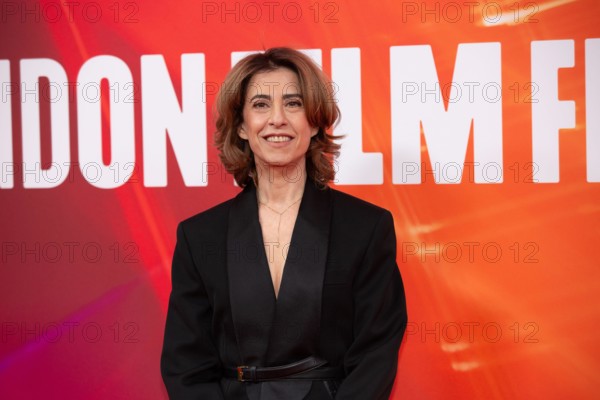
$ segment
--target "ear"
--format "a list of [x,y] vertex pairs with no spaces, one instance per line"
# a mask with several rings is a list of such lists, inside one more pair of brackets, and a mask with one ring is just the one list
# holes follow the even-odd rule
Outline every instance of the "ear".
[[248,140],[248,136],[246,132],[245,131],[243,124],[238,128],[238,136],[243,139],[246,140]]
[[314,127],[312,128],[311,129],[311,138],[315,136],[319,131],[319,128],[318,127]]

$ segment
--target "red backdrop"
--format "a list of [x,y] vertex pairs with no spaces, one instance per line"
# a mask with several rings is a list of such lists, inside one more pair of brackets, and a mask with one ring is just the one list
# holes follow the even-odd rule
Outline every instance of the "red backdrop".
[[[395,217],[399,266],[405,282],[409,317],[393,398],[437,399],[442,398],[594,398],[599,390],[600,349],[595,332],[600,323],[598,260],[600,197],[600,43],[600,3],[594,0],[542,0],[535,2],[349,2],[300,0],[292,2],[6,1],[1,3],[0,80],[1,243],[0,296],[0,391],[2,398],[166,399],[158,367],[170,279],[170,266],[177,222],[235,195],[239,190],[220,169],[212,142],[214,93],[232,64],[232,53],[283,45],[320,53],[323,70],[338,78],[343,117],[352,161],[340,161],[337,188],[390,209]],[[434,71],[438,82],[414,79],[422,71]],[[165,159],[165,179],[149,174]],[[106,182],[94,179],[114,172]],[[399,172],[409,167],[411,179]]]

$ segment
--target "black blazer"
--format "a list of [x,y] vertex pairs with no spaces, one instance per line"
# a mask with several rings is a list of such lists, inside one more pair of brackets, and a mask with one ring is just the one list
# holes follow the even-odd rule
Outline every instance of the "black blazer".
[[177,242],[172,263],[172,290],[169,302],[161,364],[162,376],[171,399],[285,400],[332,399],[331,392],[323,381],[278,381],[251,383],[222,378],[221,367],[242,365],[271,366],[287,364],[314,355],[326,359],[330,366],[343,366],[346,377],[337,390],[336,399],[369,400],[388,399],[396,375],[398,350],[406,327],[407,315],[403,285],[396,262],[396,241],[392,216],[389,211],[331,188],[321,190],[308,180],[304,191],[287,256],[279,294],[276,299],[266,258],[275,247],[264,245],[259,221],[255,186],[250,184],[234,198],[181,222],[177,230]]

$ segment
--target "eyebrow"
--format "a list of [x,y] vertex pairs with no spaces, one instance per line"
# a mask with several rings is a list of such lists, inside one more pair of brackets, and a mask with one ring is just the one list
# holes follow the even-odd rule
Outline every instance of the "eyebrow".
[[[264,99],[271,100],[271,96],[270,95],[262,94],[256,94],[249,100],[252,101],[256,99]],[[282,96],[284,100],[286,100],[290,98],[300,98],[301,100],[302,96],[298,93],[293,93],[295,94],[285,94]]]

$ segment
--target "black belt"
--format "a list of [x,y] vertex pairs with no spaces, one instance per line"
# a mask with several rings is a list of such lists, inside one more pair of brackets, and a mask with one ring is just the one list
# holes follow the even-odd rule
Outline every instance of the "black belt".
[[225,368],[223,372],[223,377],[236,379],[241,382],[257,382],[286,379],[321,380],[332,380],[344,378],[344,372],[342,367],[329,367],[323,368],[327,361],[312,356],[293,363],[284,365],[271,367],[239,366],[235,368]]

